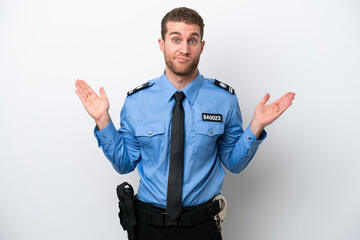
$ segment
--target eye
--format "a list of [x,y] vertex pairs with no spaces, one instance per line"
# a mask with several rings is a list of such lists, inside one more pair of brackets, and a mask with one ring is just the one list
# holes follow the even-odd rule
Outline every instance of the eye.
[[180,40],[177,38],[175,38],[171,41],[173,41],[173,43],[179,43]]
[[194,39],[191,39],[190,42],[190,44],[194,45],[198,42]]

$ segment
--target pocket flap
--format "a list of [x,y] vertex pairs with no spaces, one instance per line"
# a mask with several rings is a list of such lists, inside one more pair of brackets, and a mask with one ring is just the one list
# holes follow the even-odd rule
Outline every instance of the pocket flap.
[[148,123],[140,125],[136,127],[135,132],[136,136],[152,137],[153,136],[161,134],[164,134],[165,131],[164,126],[164,122],[158,122],[156,123]]
[[195,134],[201,134],[211,136],[217,135],[221,135],[224,131],[224,125],[223,123],[213,122],[196,122],[195,125]]

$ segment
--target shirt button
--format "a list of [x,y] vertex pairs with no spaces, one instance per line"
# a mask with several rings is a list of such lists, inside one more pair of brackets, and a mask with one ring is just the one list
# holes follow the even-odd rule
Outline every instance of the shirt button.
[[212,131],[209,132],[211,136],[213,133]]
[[101,136],[104,138],[106,138],[106,135],[104,134]]
[[152,131],[151,130],[147,133],[150,135],[152,135]]
[[253,138],[249,137],[247,138],[250,140]]

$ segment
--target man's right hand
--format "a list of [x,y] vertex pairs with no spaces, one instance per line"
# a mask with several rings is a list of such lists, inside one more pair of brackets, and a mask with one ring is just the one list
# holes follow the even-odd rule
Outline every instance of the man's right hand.
[[109,102],[103,87],[100,88],[100,98],[85,81],[81,80],[76,80],[75,86],[78,89],[74,90],[79,97],[89,115],[94,119],[99,129],[100,130],[106,127],[110,123],[111,119],[108,111],[109,109]]

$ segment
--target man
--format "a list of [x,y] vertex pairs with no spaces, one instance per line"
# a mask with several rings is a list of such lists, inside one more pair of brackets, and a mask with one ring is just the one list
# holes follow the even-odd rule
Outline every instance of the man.
[[234,89],[219,81],[203,77],[197,69],[200,56],[204,48],[203,31],[204,24],[201,17],[196,11],[186,8],[176,8],[165,15],[162,21],[162,37],[158,41],[160,49],[164,54],[165,63],[165,73],[160,77],[152,80],[129,92],[121,112],[121,127],[117,132],[108,113],[109,102],[102,86],[100,90],[100,97],[82,80],[76,80],[77,93],[88,113],[96,122],[95,135],[104,153],[118,172],[124,174],[133,171],[137,166],[140,177],[140,183],[137,196],[138,200],[137,204],[138,218],[137,239],[222,239],[212,216],[219,212],[214,210],[212,199],[220,193],[225,173],[224,167],[237,174],[245,168],[254,155],[259,145],[266,136],[264,128],[278,118],[292,103],[295,94],[289,92],[270,105],[265,105],[270,97],[267,93],[255,109],[253,118],[248,128],[243,131],[241,115]]

